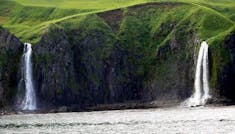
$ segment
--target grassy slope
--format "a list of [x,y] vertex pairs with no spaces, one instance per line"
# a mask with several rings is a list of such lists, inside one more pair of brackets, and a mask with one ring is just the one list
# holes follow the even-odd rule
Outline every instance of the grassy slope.
[[97,10],[112,9],[129,6],[132,5],[149,2],[160,2],[175,1],[193,3],[198,3],[202,5],[206,6],[218,11],[235,20],[235,14],[234,16],[235,6],[235,2],[232,0],[185,0],[111,0],[101,0],[103,1],[97,0],[72,0],[68,1],[64,0],[49,0],[51,1],[45,0],[38,0],[34,1],[28,0],[14,0],[24,5],[33,6],[55,7],[61,8],[65,8],[84,9],[93,9]]
[[[37,0],[33,1],[29,0],[4,0],[0,2],[0,25],[1,25],[9,30],[18,37],[24,42],[29,42],[36,43],[40,38],[40,36],[43,32],[50,24],[65,20],[70,18],[89,14],[93,13],[102,12],[119,8],[126,7],[132,5],[154,1],[158,2],[163,0],[101,0],[91,0],[87,1],[83,0],[72,0],[68,1],[64,0]],[[179,1],[184,2],[191,3],[197,7],[204,9],[219,15],[220,16],[224,16],[223,18],[229,21],[235,20],[234,16],[235,2],[232,2],[232,0],[224,0],[217,2],[214,0],[169,0],[165,0],[163,2],[170,1]],[[213,26],[216,27],[217,23]]]

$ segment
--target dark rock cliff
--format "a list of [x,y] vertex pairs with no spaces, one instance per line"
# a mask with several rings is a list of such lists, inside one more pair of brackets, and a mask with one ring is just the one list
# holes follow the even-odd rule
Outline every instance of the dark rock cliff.
[[[191,6],[183,3],[177,4],[171,3],[163,4],[147,4],[143,6],[134,6],[130,8],[102,13],[73,18],[49,26],[42,36],[39,42],[33,45],[33,62],[35,86],[37,96],[40,107],[63,106],[68,106],[69,110],[82,110],[100,104],[129,103],[133,102],[138,103],[155,101],[157,105],[163,103],[181,102],[192,94],[194,86],[194,76],[196,63],[200,42],[208,38],[201,39],[199,26],[198,22],[203,22],[204,18],[201,18],[198,12],[190,14],[187,13]],[[235,92],[234,91],[235,64],[234,60],[235,56],[235,34],[228,37],[225,42],[210,45],[210,70],[211,94],[218,94],[234,101]],[[17,72],[19,69],[20,59],[22,51],[21,43],[13,36],[4,30],[0,30],[0,99],[1,105],[6,105],[12,103],[17,89]],[[164,13],[164,20],[160,17]]]
[[18,39],[14,36],[5,30],[1,28],[0,29],[0,107],[3,106],[9,105],[14,103],[15,95],[16,95],[18,79],[17,76],[18,70],[20,67],[20,59],[22,51],[22,45]]
[[150,78],[145,86],[145,91],[143,94],[146,99],[152,100],[156,100],[162,103],[162,101],[182,101],[191,96],[193,92],[194,88],[194,77],[197,59],[197,48],[201,46],[198,38],[193,30],[188,33],[181,33],[187,35],[184,39],[180,39],[180,33],[175,33],[173,38],[167,42],[165,46],[158,49],[156,55],[156,63],[154,75]]
[[[79,108],[83,108],[100,104],[105,104],[134,101],[137,102],[159,100],[164,100],[181,101],[190,96],[193,90],[193,83],[195,64],[197,56],[197,48],[200,44],[199,40],[193,27],[183,31],[184,25],[176,31],[172,33],[174,38],[167,40],[165,44],[159,47],[154,42],[158,42],[160,37],[171,33],[170,30],[165,33],[157,30],[151,38],[149,23],[149,18],[143,18],[140,8],[134,8],[125,14],[122,10],[112,11],[106,14],[94,15],[87,16],[80,21],[76,20],[71,20],[80,23],[65,29],[61,28],[70,24],[65,22],[58,24],[61,26],[54,25],[44,34],[41,40],[34,48],[35,78],[37,86],[37,93],[40,100],[41,104],[61,106],[61,105],[72,106]],[[161,29],[172,29],[176,24],[170,20],[160,25]],[[150,3],[148,10],[155,9]],[[106,17],[112,13],[115,17]],[[184,22],[187,26],[191,22]],[[148,22],[140,22],[146,20]],[[143,26],[145,30],[141,30]],[[125,20],[122,19],[125,15]],[[123,29],[119,28],[122,25]],[[118,29],[120,30],[117,34]]]
[[[128,9],[128,11],[116,10],[106,13],[89,15],[82,18],[77,18],[50,26],[41,39],[34,47],[34,63],[36,88],[39,101],[42,106],[68,106],[73,109],[83,109],[100,104],[126,103],[130,101],[139,103],[142,102],[156,101],[159,105],[163,102],[171,103],[174,102],[181,102],[185,99],[191,96],[194,86],[194,78],[197,55],[202,39],[198,38],[197,24],[191,19],[175,20],[170,17],[165,21],[160,23],[158,29],[154,31],[150,24],[154,21],[156,6],[151,4],[144,7],[139,7]],[[235,93],[231,89],[234,76],[232,72],[234,67],[233,58],[231,58],[230,63],[222,71],[214,69],[219,72],[217,76],[213,76],[218,80],[215,87],[212,87],[211,94],[215,94],[218,92],[229,98],[231,93]],[[227,44],[226,50],[230,50],[231,57],[234,57],[233,46],[234,40],[232,35],[225,44]],[[210,70],[213,70],[213,58],[210,58]],[[217,51],[213,51],[210,56],[216,55]],[[176,5],[171,5],[172,9],[176,8]],[[220,61],[215,65],[220,67]]]
[[75,81],[74,67],[73,56],[72,46],[68,41],[67,37],[63,31],[59,29],[46,33],[38,44],[34,46],[33,51],[34,49],[34,68],[35,72],[34,77],[37,91],[37,95],[39,99],[39,102],[43,103],[58,104],[64,104],[71,103],[74,99],[72,97],[73,91],[71,82]]
[[[44,106],[63,106],[61,105],[76,107],[76,109],[80,109],[98,104],[102,104],[118,102],[124,102],[128,100],[138,99],[133,89],[133,85],[134,81],[131,81],[131,76],[128,74],[129,70],[129,64],[125,58],[126,56],[125,52],[119,47],[118,43],[112,35],[105,35],[101,30],[93,29],[91,33],[84,34],[84,29],[77,29],[68,32],[56,26],[51,26],[50,30],[46,32],[39,43],[34,46],[34,65],[36,86],[39,102]],[[108,29],[107,27],[103,29]]]
[[227,98],[230,102],[234,103],[235,101],[235,68],[235,35],[234,33],[227,37],[227,40],[226,38],[224,46],[228,49],[229,53],[230,59],[227,65],[225,66],[223,71],[219,77],[218,81],[219,85],[218,89],[222,89],[219,93],[220,95]]

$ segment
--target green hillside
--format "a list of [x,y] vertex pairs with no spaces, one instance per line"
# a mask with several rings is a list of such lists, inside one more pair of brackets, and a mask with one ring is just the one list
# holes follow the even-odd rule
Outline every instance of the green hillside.
[[[72,0],[68,1],[64,0],[38,0],[34,1],[28,0],[2,0],[0,3],[0,25],[7,29],[18,37],[24,42],[29,42],[36,43],[40,39],[40,35],[46,30],[49,25],[72,18],[86,15],[95,13],[104,12],[109,10],[113,10],[118,8],[122,8],[138,4],[152,2],[171,2],[176,1],[190,4],[192,7],[190,10],[192,11],[198,8],[201,10],[206,11],[205,13],[215,14],[223,20],[232,24],[235,19],[235,14],[234,16],[235,8],[235,2],[231,0],[224,0],[219,2],[214,0],[206,0],[208,1],[200,0],[193,1],[191,0],[157,0],[153,1],[147,0],[91,0]],[[224,32],[228,30],[228,27],[224,27],[227,29],[219,30],[219,32]],[[217,27],[218,23],[214,23],[212,27]],[[203,32],[208,32],[207,30]]]

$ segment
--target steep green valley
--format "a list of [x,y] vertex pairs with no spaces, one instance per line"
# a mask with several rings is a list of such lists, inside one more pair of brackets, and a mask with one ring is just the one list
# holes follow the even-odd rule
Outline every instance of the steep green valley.
[[235,44],[235,1],[231,0],[183,0],[91,0],[72,0],[68,1],[64,0],[0,0],[0,7],[0,50],[1,54],[0,61],[0,106],[13,105],[17,91],[17,84],[19,81],[19,72],[20,56],[22,53],[23,42],[28,42],[33,44],[33,63],[35,86],[36,93],[41,107],[54,107],[69,106],[69,111],[80,110],[86,110],[91,107],[103,104],[126,103],[137,103],[156,102],[157,107],[163,103],[180,103],[193,93],[195,68],[201,41],[206,41],[209,45],[209,70],[211,94],[213,95],[212,103],[231,102],[235,102],[235,85],[233,82],[235,79],[235,52],[234,48]]

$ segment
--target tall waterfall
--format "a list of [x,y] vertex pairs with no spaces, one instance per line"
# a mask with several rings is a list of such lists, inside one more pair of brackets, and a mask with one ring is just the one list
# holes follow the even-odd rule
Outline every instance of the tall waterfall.
[[25,43],[24,46],[24,50],[22,58],[21,73],[21,79],[19,85],[19,87],[23,87],[25,91],[25,93],[20,105],[20,109],[25,110],[36,110],[37,106],[36,98],[33,81],[32,66],[32,60],[31,62],[32,55],[32,51],[31,44],[27,43]]
[[183,101],[183,105],[190,106],[196,106],[205,105],[208,99],[211,97],[209,93],[209,79],[208,74],[209,76],[208,65],[208,45],[204,40],[201,44],[201,45],[198,56],[196,69],[194,85],[194,90],[195,90],[193,95],[188,99],[184,102]]

